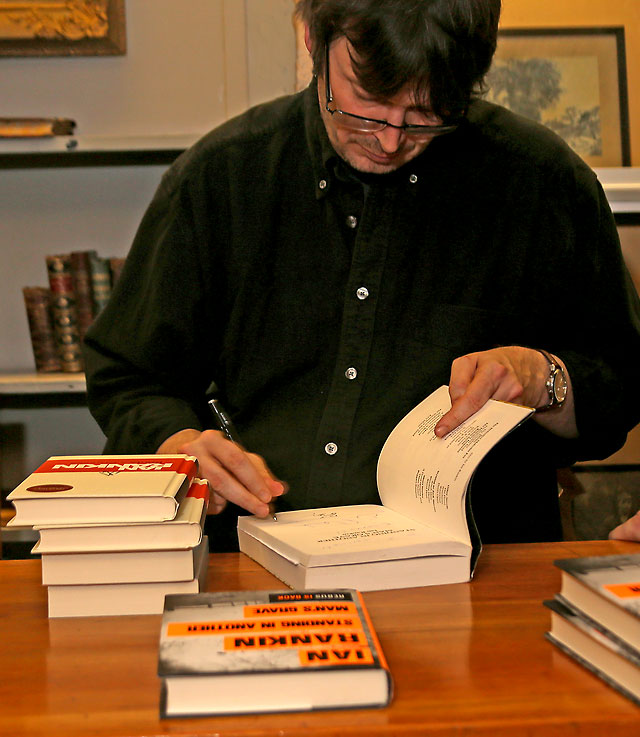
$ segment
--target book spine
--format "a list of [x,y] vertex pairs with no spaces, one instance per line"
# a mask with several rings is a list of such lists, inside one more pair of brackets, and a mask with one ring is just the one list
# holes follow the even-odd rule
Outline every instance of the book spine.
[[91,273],[89,261],[89,253],[97,255],[95,252],[83,251],[75,251],[70,254],[70,260],[73,290],[76,302],[76,311],[78,323],[78,330],[82,341],[86,333],[94,318],[94,305],[93,301]]
[[42,287],[23,287],[23,293],[35,363],[37,372],[58,372],[62,370],[61,362],[58,354],[51,312],[51,294],[49,289]]
[[80,342],[80,335],[78,330],[69,254],[46,256],[47,269],[52,298],[52,312],[55,338],[63,372],[78,372],[83,370]]
[[111,272],[111,284],[112,290],[115,285],[120,277],[121,272],[125,262],[125,258],[119,257],[111,257],[109,261]]
[[111,272],[108,259],[102,258],[96,254],[90,253],[89,258],[93,299],[94,305],[94,313],[96,317],[106,305],[111,294]]

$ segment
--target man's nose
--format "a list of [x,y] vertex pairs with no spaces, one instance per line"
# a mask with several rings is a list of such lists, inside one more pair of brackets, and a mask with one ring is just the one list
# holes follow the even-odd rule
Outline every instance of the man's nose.
[[398,151],[400,147],[401,139],[404,133],[401,129],[395,128],[388,125],[382,130],[375,133],[375,135],[381,147],[386,154],[392,154]]

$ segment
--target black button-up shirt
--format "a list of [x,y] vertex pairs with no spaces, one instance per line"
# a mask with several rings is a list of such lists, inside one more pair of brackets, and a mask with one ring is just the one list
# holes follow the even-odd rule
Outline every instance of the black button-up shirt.
[[638,301],[623,266],[612,216],[598,182],[589,168],[550,132],[485,102],[473,103],[468,120],[454,133],[435,139],[420,156],[390,175],[360,177],[335,155],[321,121],[315,84],[306,91],[253,109],[207,135],[168,170],[143,220],[114,295],[88,334],[86,356],[90,408],[108,436],[107,452],[152,452],[177,430],[210,426],[204,396],[213,379],[246,447],[264,456],[274,473],[291,484],[283,509],[378,501],[375,474],[377,456],[389,431],[410,408],[448,379],[452,359],[465,353],[512,344],[547,348],[564,359],[573,382],[580,441],[562,441],[530,421],[510,435],[481,463],[471,492],[474,511],[484,542],[559,539],[555,467],[582,457],[604,457],[622,444],[627,430],[639,419],[635,375],[640,353]]

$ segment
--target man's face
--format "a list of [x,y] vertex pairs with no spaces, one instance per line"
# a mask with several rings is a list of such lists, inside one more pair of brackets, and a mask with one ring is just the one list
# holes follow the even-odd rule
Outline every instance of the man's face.
[[[403,131],[388,126],[382,130],[373,133],[352,130],[341,125],[340,115],[331,115],[325,108],[325,72],[318,79],[318,95],[323,119],[328,136],[338,155],[357,170],[365,173],[384,174],[396,170],[423,152],[432,140],[433,136],[414,138]],[[359,86],[351,61],[347,39],[342,37],[332,43],[330,49],[330,81],[333,98],[332,109],[338,109],[364,117],[381,120],[397,125],[409,124],[420,125],[430,125],[438,122],[432,113],[421,104],[417,104],[408,86],[391,99],[382,101],[374,99]]]

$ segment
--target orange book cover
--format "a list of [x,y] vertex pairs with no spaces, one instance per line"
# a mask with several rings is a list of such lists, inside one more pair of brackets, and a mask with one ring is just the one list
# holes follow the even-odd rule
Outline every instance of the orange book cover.
[[362,596],[357,590],[337,589],[332,590],[227,592],[167,597],[161,630],[158,673],[163,680],[162,716],[178,716],[385,706],[393,693],[389,669]]

